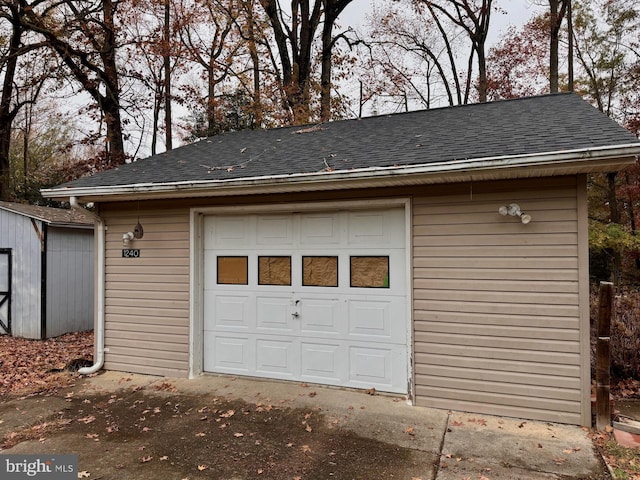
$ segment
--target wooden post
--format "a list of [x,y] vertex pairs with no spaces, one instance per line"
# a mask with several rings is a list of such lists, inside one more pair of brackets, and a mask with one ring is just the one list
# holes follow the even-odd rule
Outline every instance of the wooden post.
[[611,425],[610,384],[610,332],[613,307],[613,284],[610,282],[601,282],[599,292],[599,307],[597,323],[596,370],[596,429],[602,430]]

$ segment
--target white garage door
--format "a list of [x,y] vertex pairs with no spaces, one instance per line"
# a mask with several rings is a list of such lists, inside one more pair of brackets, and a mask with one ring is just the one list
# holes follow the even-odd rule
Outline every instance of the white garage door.
[[204,320],[204,371],[303,381],[403,393],[407,392],[409,347],[407,304],[404,208],[386,210],[264,215],[206,216],[204,224],[205,239]]

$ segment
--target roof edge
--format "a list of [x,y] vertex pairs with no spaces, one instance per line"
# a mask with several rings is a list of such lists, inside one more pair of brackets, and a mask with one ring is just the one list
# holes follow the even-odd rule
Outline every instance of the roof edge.
[[436,162],[425,164],[383,167],[369,167],[360,169],[327,171],[223,180],[206,180],[159,183],[146,183],[112,186],[42,189],[41,193],[45,198],[66,199],[73,196],[88,201],[122,201],[134,198],[141,199],[216,196],[226,196],[230,195],[337,189],[365,187],[439,183],[451,183],[467,179],[480,180],[499,177],[505,179],[519,177],[509,173],[517,169],[528,168],[530,176],[541,169],[557,171],[554,175],[564,175],[597,171],[613,171],[634,163],[640,155],[640,142],[620,145],[512,156],[504,156]]

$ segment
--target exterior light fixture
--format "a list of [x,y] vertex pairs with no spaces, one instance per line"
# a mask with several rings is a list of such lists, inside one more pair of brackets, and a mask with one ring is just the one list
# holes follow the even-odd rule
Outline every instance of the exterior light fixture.
[[134,238],[134,233],[132,232],[128,232],[124,234],[123,234],[122,238],[123,244],[125,247],[129,245],[130,241],[132,241]]
[[522,212],[519,205],[515,203],[512,203],[507,206],[499,206],[498,212],[503,216],[518,216],[523,224],[527,224],[531,222],[532,218],[531,215]]

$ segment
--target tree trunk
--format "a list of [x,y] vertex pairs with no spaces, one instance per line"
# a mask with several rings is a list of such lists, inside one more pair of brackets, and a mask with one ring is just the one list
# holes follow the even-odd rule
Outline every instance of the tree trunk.
[[478,56],[478,88],[479,102],[483,103],[487,101],[487,96],[488,84],[487,75],[486,60],[485,51],[484,40],[477,42],[476,52]]
[[549,0],[550,12],[550,46],[549,69],[550,93],[557,93],[559,90],[559,37],[562,21],[564,17],[570,0]]
[[258,53],[255,32],[255,20],[252,0],[247,3],[248,27],[248,47],[252,63],[253,79],[253,111],[255,118],[254,124],[258,128],[262,128],[263,116],[261,96],[260,69],[260,59]]
[[163,38],[164,42],[163,49],[164,87],[165,113],[165,142],[167,151],[172,150],[172,123],[171,92],[171,35],[170,0],[164,0],[164,13]]
[[322,38],[321,76],[321,106],[320,119],[323,123],[329,121],[331,117],[331,84],[333,40],[332,34],[335,18],[331,19],[329,17],[332,12],[325,10],[325,20],[323,25]]
[[18,110],[12,108],[12,100],[14,89],[14,80],[18,57],[17,52],[20,48],[23,29],[18,25],[14,24],[6,59],[2,93],[0,100],[0,200],[5,201],[9,200],[11,196],[10,181],[10,160],[9,156],[11,141],[11,133],[12,123]]
[[[610,214],[610,221],[617,224],[621,224],[621,218],[617,196],[616,191],[616,184],[617,172],[609,172],[607,175],[607,192]],[[612,280],[615,285],[619,285],[619,279],[621,272],[622,257],[619,251],[615,250],[613,253],[612,264]]]
[[216,133],[216,116],[215,93],[216,80],[215,77],[215,58],[211,57],[209,66],[207,69],[207,78],[208,92],[206,102],[207,137]]

